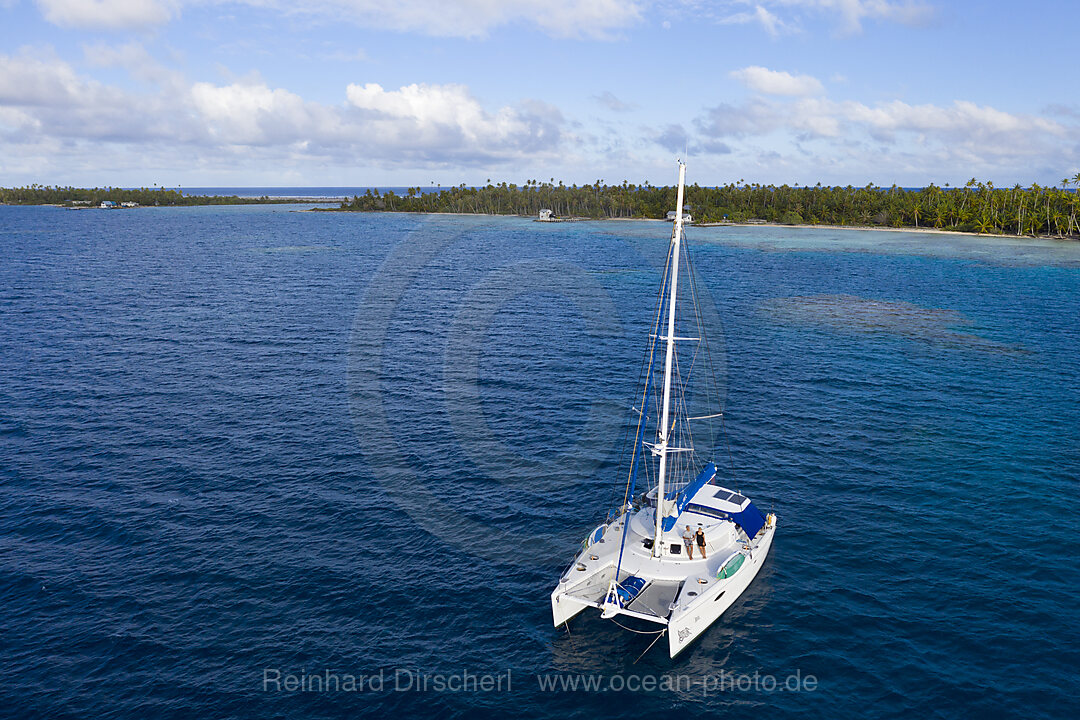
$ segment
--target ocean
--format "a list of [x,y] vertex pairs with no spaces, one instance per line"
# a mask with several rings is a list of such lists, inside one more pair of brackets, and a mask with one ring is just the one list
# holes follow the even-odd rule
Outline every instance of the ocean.
[[[324,198],[332,202],[336,202],[365,194],[369,190],[384,193],[392,191],[399,195],[406,195],[409,188],[404,186],[331,186],[321,187],[299,186],[269,186],[263,187],[246,186],[242,187],[200,187],[180,188],[187,196],[217,196],[249,198],[265,197],[314,200]],[[444,188],[433,184],[419,187],[421,193],[438,192]]]
[[48,207],[0,208],[0,717],[410,717],[596,717],[676,711],[699,717],[1071,717],[1080,711],[1080,622],[1077,618],[1080,492],[1080,245],[1061,241],[770,227],[689,228],[705,299],[719,320],[711,334],[727,417],[722,479],[780,517],[771,556],[746,594],[686,652],[671,661],[664,645],[585,613],[561,629],[551,625],[549,592],[585,534],[601,520],[621,487],[619,445],[633,397],[670,226],[659,222],[534,223],[524,218],[304,212],[298,205],[71,211]]

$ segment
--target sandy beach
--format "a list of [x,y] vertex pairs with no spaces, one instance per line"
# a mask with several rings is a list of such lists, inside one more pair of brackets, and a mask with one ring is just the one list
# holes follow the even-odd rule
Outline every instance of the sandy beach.
[[808,224],[791,225],[779,223],[743,223],[722,222],[718,223],[695,223],[689,227],[761,227],[836,230],[848,230],[915,233],[931,235],[954,235],[990,238],[1067,240],[1076,241],[1080,239],[1072,236],[1038,235],[1039,236],[972,232],[920,227],[892,227],[856,225]]

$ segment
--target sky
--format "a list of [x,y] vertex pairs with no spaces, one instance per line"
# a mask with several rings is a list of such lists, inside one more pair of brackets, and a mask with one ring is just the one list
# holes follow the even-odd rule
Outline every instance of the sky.
[[962,185],[973,177],[999,185],[1057,185],[1080,172],[1080,2],[1073,0],[409,0],[0,0],[0,187],[31,184],[91,186],[417,186],[539,181],[673,184],[677,158],[686,158],[688,183]]

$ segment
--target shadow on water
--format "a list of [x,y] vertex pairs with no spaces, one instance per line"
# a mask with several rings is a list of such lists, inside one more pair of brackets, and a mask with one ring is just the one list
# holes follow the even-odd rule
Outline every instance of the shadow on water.
[[770,298],[761,304],[761,311],[776,322],[791,325],[814,325],[841,332],[860,334],[885,334],[947,347],[985,352],[1018,355],[1031,354],[1029,350],[1020,345],[1002,343],[976,334],[955,329],[972,323],[964,314],[954,310],[924,307],[909,302],[882,300],[843,294],[823,294],[819,295]]

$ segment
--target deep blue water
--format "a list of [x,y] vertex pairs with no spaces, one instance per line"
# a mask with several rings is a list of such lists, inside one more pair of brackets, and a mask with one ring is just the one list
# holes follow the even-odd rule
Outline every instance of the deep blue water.
[[[616,448],[631,399],[668,229],[661,222],[542,224],[511,218],[306,213],[262,206],[146,209],[121,213],[86,213],[39,207],[0,207],[0,715],[10,717],[353,717],[365,712],[437,718],[491,715],[588,718],[679,709],[699,717],[1069,717],[1080,709],[1078,478],[1080,474],[1080,247],[1055,242],[766,228],[690,229],[698,270],[723,326],[712,338],[720,356],[735,484],[781,518],[773,552],[753,587],[688,651],[672,662],[662,642],[633,664],[651,640],[583,615],[567,631],[550,627],[549,591],[582,537],[604,515],[616,484]],[[331,692],[277,690],[267,679],[329,671],[337,675],[384,675],[383,689]],[[543,692],[537,677],[569,678],[596,674],[605,692]],[[467,691],[416,690],[419,674],[474,678]],[[802,681],[799,692],[766,692],[764,676]],[[483,692],[478,677],[509,673],[510,690]]]
[[[239,186],[235,187],[198,187],[182,188],[186,195],[206,195],[250,197],[260,197],[264,196],[294,198],[318,198],[322,197],[336,199],[364,194],[367,189],[385,191],[391,190],[400,195],[408,190],[408,186],[326,186],[322,187],[302,186]],[[442,185],[429,184],[416,186],[424,193],[441,191]],[[907,187],[903,190],[916,191],[922,189],[917,187]]]
[[[182,188],[186,195],[232,196],[245,197],[281,197],[294,199],[299,198],[324,198],[338,200],[364,194],[368,190],[378,190],[383,193],[391,190],[400,195],[405,194],[409,188],[402,186],[332,186],[322,187],[300,186],[268,186],[262,187],[244,186],[242,187],[198,187]],[[442,189],[440,185],[420,186],[421,193],[437,192]]]

